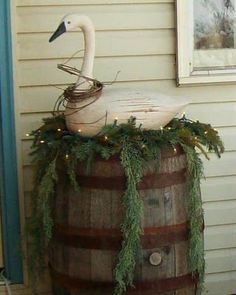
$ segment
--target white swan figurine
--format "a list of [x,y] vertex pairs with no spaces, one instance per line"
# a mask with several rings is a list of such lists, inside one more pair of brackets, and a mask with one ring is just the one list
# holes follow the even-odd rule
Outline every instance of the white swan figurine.
[[[143,128],[157,130],[163,127],[180,112],[188,104],[180,98],[169,97],[150,89],[144,90],[120,88],[114,85],[110,85],[103,88],[101,96],[96,100],[91,98],[94,102],[89,104],[82,101],[78,102],[74,102],[68,101],[66,107],[65,111],[67,128],[73,132],[81,132],[85,136],[93,136],[97,134],[106,123],[111,124],[116,120],[120,123],[126,123],[128,119],[132,116],[136,118],[137,125],[142,124]],[[93,78],[93,69],[95,50],[95,32],[93,24],[88,16],[76,14],[69,14],[63,18],[59,26],[49,40],[50,43],[63,33],[74,29],[80,27],[84,35],[85,51],[81,71],[81,75],[78,79],[75,85],[76,89],[84,90],[91,88],[91,83],[82,76]],[[80,108],[84,104],[88,105],[84,108]]]

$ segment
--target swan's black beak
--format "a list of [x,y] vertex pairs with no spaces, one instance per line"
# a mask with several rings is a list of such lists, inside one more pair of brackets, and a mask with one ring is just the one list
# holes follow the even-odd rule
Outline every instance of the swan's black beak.
[[55,39],[65,32],[66,32],[66,29],[65,24],[63,21],[58,27],[57,29],[50,38],[49,41],[50,42],[54,41]]

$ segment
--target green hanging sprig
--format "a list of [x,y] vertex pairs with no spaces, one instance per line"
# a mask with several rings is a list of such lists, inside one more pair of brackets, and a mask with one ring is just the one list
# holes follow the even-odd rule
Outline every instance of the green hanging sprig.
[[140,248],[140,236],[142,232],[141,223],[140,224],[143,211],[143,204],[137,190],[137,186],[142,176],[143,158],[140,151],[135,144],[127,140],[124,140],[120,157],[122,166],[123,166],[127,180],[127,188],[123,198],[123,202],[125,209],[125,217],[121,229],[123,236],[122,248],[121,249],[118,256],[118,262],[114,270],[116,284],[115,295],[122,295],[126,290],[128,286],[133,286],[134,273],[138,251]]
[[199,280],[199,286],[200,290],[203,287],[205,270],[204,249],[203,233],[204,225],[204,221],[202,205],[200,186],[200,182],[203,175],[203,165],[201,160],[196,152],[190,147],[183,144],[182,143],[182,147],[185,153],[187,162],[187,209],[189,229],[189,237],[188,260],[189,269],[195,278]]

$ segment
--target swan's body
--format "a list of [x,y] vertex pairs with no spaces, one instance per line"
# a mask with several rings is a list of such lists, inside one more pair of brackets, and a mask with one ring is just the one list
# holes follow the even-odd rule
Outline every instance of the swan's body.
[[[157,130],[164,126],[181,111],[186,106],[186,102],[178,98],[174,98],[163,95],[153,90],[142,90],[122,89],[116,86],[109,86],[104,88],[100,97],[95,102],[93,97],[88,99],[94,102],[81,109],[81,106],[88,104],[88,100],[74,103],[68,102],[66,108],[66,121],[68,129],[74,132],[82,131],[85,136],[92,136],[97,134],[106,123],[113,123],[115,119],[120,123],[124,123],[132,116],[136,118],[137,123],[141,123],[143,128]],[[91,87],[91,83],[82,76],[93,78],[93,66],[95,51],[95,36],[93,24],[88,17],[75,14],[71,14],[64,17],[61,23],[56,31],[50,39],[50,42],[66,31],[79,27],[81,28],[84,34],[85,46],[85,52],[80,76],[76,83],[76,88],[83,90]]]
[[127,120],[132,116],[136,118],[137,126],[141,123],[144,129],[152,129],[154,130],[166,125],[176,114],[182,110],[185,104],[178,104],[174,105],[172,99],[163,95],[162,96],[153,91],[149,91],[126,89],[122,89],[113,86],[111,87],[105,87],[100,98],[96,102],[91,104],[77,113],[72,114],[66,117],[69,130],[76,132],[80,129],[84,135],[92,136],[98,133],[105,124],[106,122],[113,123],[117,118],[119,123],[127,123]]

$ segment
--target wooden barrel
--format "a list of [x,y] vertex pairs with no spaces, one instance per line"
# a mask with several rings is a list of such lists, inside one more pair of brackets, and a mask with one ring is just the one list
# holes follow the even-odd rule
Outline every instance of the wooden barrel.
[[[79,193],[75,192],[64,180],[62,175],[57,190],[57,195],[55,201],[55,233],[51,247],[50,264],[53,284],[57,290],[54,294],[88,295],[107,294],[112,295],[114,287],[113,271],[117,261],[117,254],[121,247],[122,236],[119,229],[124,217],[124,208],[122,204],[122,199],[126,185],[126,179],[118,158],[108,160],[96,159],[92,166],[91,173],[87,176],[83,167],[78,167],[78,179],[81,189]],[[175,295],[195,295],[195,283],[187,268],[188,231],[186,211],[186,158],[179,146],[175,152],[171,149],[162,152],[159,168],[157,170],[157,163],[150,163],[149,167],[144,171],[142,180],[137,187],[144,206],[144,214],[142,219],[143,235],[141,236],[142,252],[137,262],[135,276],[135,288],[130,288],[126,294],[152,295],[156,294]]]

